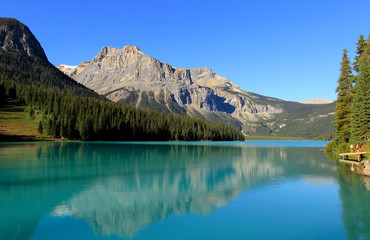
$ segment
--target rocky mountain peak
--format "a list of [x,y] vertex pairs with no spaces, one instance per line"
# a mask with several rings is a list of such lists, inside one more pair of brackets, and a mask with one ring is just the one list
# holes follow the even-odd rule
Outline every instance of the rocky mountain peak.
[[17,20],[12,18],[0,18],[0,48],[6,51],[10,51],[17,50],[28,55],[28,56],[37,57],[47,60],[46,55],[40,44],[28,27]]
[[141,52],[137,46],[126,46],[121,49],[103,47],[97,56],[91,61],[83,63],[76,67],[58,65],[59,69],[80,83],[116,102],[127,103],[144,108],[148,107],[175,113],[185,113],[206,118],[210,118],[219,112],[224,119],[233,119],[241,122],[256,118],[257,112],[259,117],[268,117],[272,114],[282,112],[279,107],[268,106],[255,104],[247,93],[242,90],[228,79],[217,75],[214,71],[207,67],[187,69],[183,68],[177,68],[153,58]]
[[110,47],[104,47],[102,48],[97,56],[102,55],[100,56],[112,55],[116,55],[120,54],[131,53],[140,52],[140,49],[136,46],[125,46],[121,49],[118,49]]
[[124,46],[122,49],[123,51],[128,52],[136,52],[136,51],[140,52],[140,51],[139,47],[135,46]]

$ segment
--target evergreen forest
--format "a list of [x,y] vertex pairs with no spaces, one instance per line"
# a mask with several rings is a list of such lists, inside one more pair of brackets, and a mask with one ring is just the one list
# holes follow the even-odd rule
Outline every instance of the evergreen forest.
[[362,34],[357,42],[356,55],[352,64],[348,56],[348,51],[344,49],[341,63],[340,74],[338,81],[338,85],[336,89],[337,94],[336,115],[335,113],[336,119],[334,123],[336,130],[334,141],[329,144],[326,151],[338,151],[343,152],[349,150],[349,144],[358,144],[365,147],[369,145],[370,137],[370,34],[366,40]]

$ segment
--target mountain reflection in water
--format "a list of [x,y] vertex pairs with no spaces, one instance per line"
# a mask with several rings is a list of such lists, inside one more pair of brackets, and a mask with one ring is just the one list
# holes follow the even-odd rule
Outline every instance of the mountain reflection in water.
[[[329,161],[318,148],[255,147],[238,145],[223,146],[180,144],[141,144],[93,143],[37,143],[29,144],[1,145],[0,152],[2,158],[0,167],[1,212],[6,213],[7,218],[0,217],[0,239],[27,239],[33,234],[39,221],[48,213],[60,217],[71,215],[76,218],[84,219],[94,230],[97,235],[104,236],[115,234],[123,238],[135,236],[137,232],[153,223],[167,218],[172,215],[187,214],[210,214],[218,207],[226,204],[246,190],[294,178],[301,178],[318,183],[328,181],[336,181],[337,173],[335,162]],[[342,201],[348,201],[342,197]]]

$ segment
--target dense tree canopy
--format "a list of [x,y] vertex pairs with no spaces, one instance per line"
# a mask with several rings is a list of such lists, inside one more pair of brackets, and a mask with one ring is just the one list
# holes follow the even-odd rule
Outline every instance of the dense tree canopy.
[[360,60],[364,52],[367,45],[367,41],[365,40],[363,35],[360,35],[359,39],[356,45],[357,45],[356,54],[357,54],[354,59],[355,60],[353,64],[353,68],[358,74],[360,70]]
[[370,135],[370,34],[366,42],[362,34],[357,43],[357,47],[355,61],[353,67],[357,75],[352,75],[351,68],[346,49],[344,50],[341,65],[341,73],[338,82],[338,86],[336,90],[338,94],[336,108],[336,116],[335,125],[336,129],[335,142],[337,145],[342,143],[363,144],[369,143]]
[[370,46],[370,37],[369,37],[364,51],[359,60],[360,63],[359,68],[359,74],[357,78],[357,91],[354,97],[352,110],[351,127],[351,143],[366,143],[367,140],[370,139]]
[[341,65],[341,72],[338,81],[338,86],[336,89],[337,94],[336,115],[335,125],[336,129],[336,137],[335,139],[337,143],[348,142],[350,137],[351,121],[351,109],[354,90],[354,78],[352,74],[352,70],[350,64],[350,62],[347,55],[348,51],[344,48],[343,55]]

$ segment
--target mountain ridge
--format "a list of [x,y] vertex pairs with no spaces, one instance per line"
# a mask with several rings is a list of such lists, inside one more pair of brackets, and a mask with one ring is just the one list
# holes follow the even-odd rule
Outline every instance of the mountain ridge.
[[[296,113],[305,112],[309,115],[314,113],[315,109],[325,108],[328,104],[319,104],[291,102],[246,91],[241,89],[230,80],[218,75],[211,69],[207,67],[189,69],[174,67],[141,52],[138,46],[125,46],[121,49],[109,47],[103,47],[97,55],[91,60],[82,62],[79,66],[58,65],[57,68],[80,83],[113,101],[141,108],[146,108],[185,115],[186,114],[217,122],[224,122],[234,125],[246,133],[251,134],[259,132],[260,126],[270,126],[268,131],[270,135],[280,134],[281,129],[272,129],[273,122]],[[328,112],[322,115],[332,116]],[[307,116],[307,121],[313,116]]]
[[[79,66],[71,68],[65,68],[63,64],[56,67],[77,81],[82,84],[105,96],[109,99],[116,102],[128,103],[139,107],[143,105],[142,101],[148,99],[151,104],[161,105],[161,107],[169,112],[180,113],[174,109],[179,109],[192,115],[201,115],[207,119],[210,113],[226,113],[233,116],[233,118],[242,122],[246,120],[255,120],[257,115],[268,118],[270,114],[284,111],[277,106],[267,105],[262,106],[254,104],[256,96],[241,89],[228,79],[218,75],[212,70],[207,67],[187,69],[174,67],[141,52],[137,46],[126,46],[121,49],[107,47],[103,47],[99,53],[90,61],[84,61]],[[171,108],[172,103],[175,107]]]

